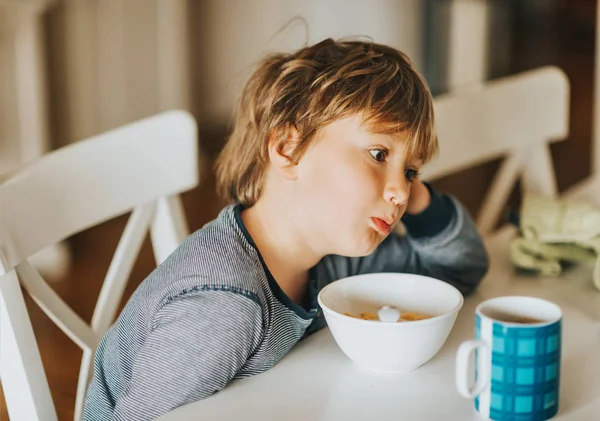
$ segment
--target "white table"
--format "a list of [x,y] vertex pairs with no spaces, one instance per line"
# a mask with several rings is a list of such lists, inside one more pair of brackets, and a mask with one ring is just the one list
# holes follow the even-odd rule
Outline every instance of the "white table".
[[454,381],[455,353],[460,343],[474,336],[474,309],[482,300],[501,295],[530,295],[550,300],[562,307],[564,313],[560,408],[556,421],[595,420],[600,416],[600,292],[594,289],[591,279],[592,267],[579,265],[558,278],[528,277],[515,275],[507,254],[508,239],[514,234],[513,228],[507,228],[486,242],[491,258],[491,268],[477,293],[467,299],[447,342],[435,358],[416,371],[395,377],[386,377],[362,372],[339,350],[329,331],[325,329],[299,343],[283,360],[270,370],[254,377],[233,382],[227,388],[207,399],[180,408],[161,418],[162,421],[197,420],[245,421],[286,420],[292,421],[409,420],[451,420],[464,421],[480,419],[469,400],[462,398],[456,390]]

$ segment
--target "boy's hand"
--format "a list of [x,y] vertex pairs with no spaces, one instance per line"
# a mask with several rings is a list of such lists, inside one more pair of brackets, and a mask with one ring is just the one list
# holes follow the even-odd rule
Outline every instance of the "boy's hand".
[[428,189],[419,179],[415,179],[411,185],[409,198],[406,210],[406,213],[413,215],[420,213],[426,209],[429,205],[431,201],[431,196]]

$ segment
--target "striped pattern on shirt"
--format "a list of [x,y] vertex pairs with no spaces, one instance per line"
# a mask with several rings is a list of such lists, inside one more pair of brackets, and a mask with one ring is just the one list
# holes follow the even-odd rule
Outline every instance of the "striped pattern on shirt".
[[293,346],[305,336],[324,326],[325,322],[317,303],[318,292],[328,283],[347,276],[378,272],[396,272],[417,273],[445,280],[466,294],[473,290],[487,271],[488,259],[484,246],[469,215],[458,201],[449,198],[453,208],[452,222],[434,237],[417,238],[393,233],[370,256],[358,258],[329,255],[310,271],[309,301],[306,309],[294,303],[280,290],[241,221],[239,205],[225,207],[216,219],[188,237],[170,257],[153,271],[134,293],[116,322],[101,340],[95,355],[93,379],[88,387],[83,420],[151,420],[182,405],[205,398],[222,389],[233,379],[255,375],[269,369],[286,355]]

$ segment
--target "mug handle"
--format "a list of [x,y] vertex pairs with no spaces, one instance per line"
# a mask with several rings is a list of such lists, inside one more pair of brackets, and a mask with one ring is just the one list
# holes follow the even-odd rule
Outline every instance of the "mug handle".
[[[489,361],[489,346],[484,340],[469,340],[461,344],[457,351],[456,364],[456,385],[460,394],[466,398],[474,398],[482,392],[488,384],[490,380],[490,370],[491,362]],[[474,350],[479,350],[477,361],[477,378],[473,386],[469,388],[468,381],[468,371],[469,357]]]

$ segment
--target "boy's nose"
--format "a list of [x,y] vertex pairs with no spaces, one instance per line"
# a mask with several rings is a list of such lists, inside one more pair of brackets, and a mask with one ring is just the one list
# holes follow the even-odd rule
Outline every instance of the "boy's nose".
[[397,206],[407,203],[409,197],[410,189],[410,185],[404,177],[398,177],[391,180],[387,183],[386,188],[384,192],[384,197],[386,201],[393,204]]

